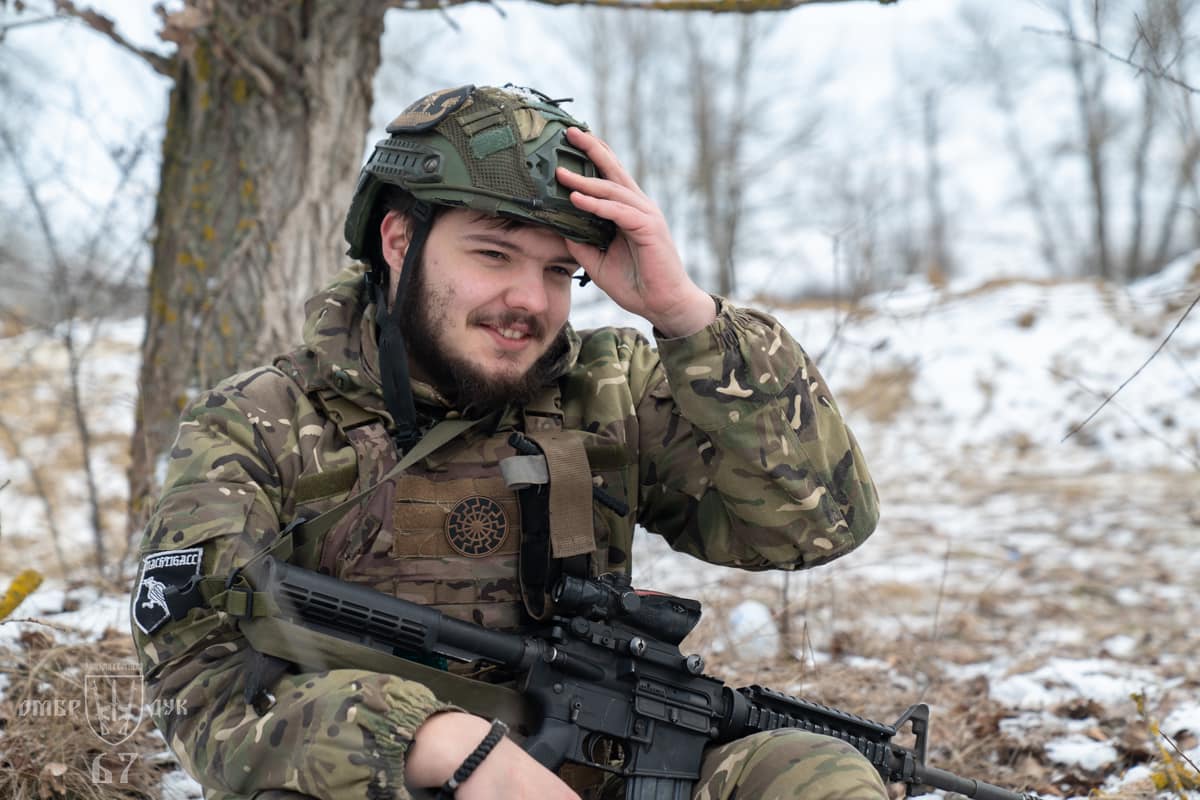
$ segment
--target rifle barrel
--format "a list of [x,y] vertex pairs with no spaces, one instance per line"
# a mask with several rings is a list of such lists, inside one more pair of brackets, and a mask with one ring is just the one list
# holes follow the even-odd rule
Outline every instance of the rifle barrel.
[[925,765],[917,765],[915,772],[916,782],[946,791],[953,792],[979,800],[1039,800],[1035,795],[1014,792],[982,781],[962,777],[941,769]]

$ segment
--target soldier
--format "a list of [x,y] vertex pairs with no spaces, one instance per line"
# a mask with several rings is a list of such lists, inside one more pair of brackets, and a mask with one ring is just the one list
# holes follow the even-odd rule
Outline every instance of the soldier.
[[[267,654],[270,646],[251,646],[238,623],[264,612],[239,600],[240,567],[284,541],[293,562],[502,630],[521,630],[546,614],[544,586],[557,569],[588,575],[629,571],[635,523],[665,538],[674,549],[710,562],[749,570],[810,568],[850,552],[872,532],[878,500],[860,452],[813,362],[774,318],[703,292],[686,273],[659,208],[641,191],[606,144],[546,96],[527,90],[466,86],[423,97],[395,119],[363,169],[345,224],[350,256],[361,260],[308,302],[303,346],[266,366],[229,378],[184,410],[159,501],[141,546],[142,566],[133,601],[134,634],[149,692],[188,712],[155,717],[169,745],[209,798],[408,798],[442,785],[489,732],[488,712],[402,676],[343,666],[316,671]],[[707,753],[695,798],[885,798],[886,792],[875,769],[847,744],[800,731],[773,731],[721,746]],[[553,774],[505,737],[456,790],[460,798],[621,796],[621,783],[582,769]],[[551,518],[577,520],[531,556],[522,550],[522,510],[499,468],[514,430],[538,442],[549,463]],[[567,320],[573,280],[590,280],[622,307],[653,324],[657,348],[631,329],[574,330]],[[619,503],[591,503],[593,485]],[[291,548],[296,522],[309,532]]]

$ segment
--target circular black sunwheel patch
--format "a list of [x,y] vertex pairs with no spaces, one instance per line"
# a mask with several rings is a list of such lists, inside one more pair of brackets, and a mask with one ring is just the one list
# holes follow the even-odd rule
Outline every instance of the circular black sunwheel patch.
[[508,522],[503,508],[494,500],[479,496],[472,496],[459,501],[446,518],[446,535],[448,543],[457,552],[467,557],[478,558],[490,555],[498,550],[505,540],[508,530]]

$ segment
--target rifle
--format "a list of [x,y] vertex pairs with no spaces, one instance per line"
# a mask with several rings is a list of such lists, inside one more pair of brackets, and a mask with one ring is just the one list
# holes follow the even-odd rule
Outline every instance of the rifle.
[[[266,560],[261,589],[275,600],[282,614],[303,627],[388,654],[427,661],[431,657],[496,665],[518,676],[518,689],[532,704],[539,722],[521,745],[552,772],[568,761],[619,774],[626,779],[626,800],[688,800],[699,776],[704,748],[763,731],[792,728],[830,736],[852,745],[876,767],[885,782],[903,782],[910,797],[938,788],[981,800],[1037,800],[1035,795],[1019,793],[925,765],[930,713],[927,704],[912,705],[892,726],[756,685],[733,689],[717,678],[705,675],[702,656],[682,654],[678,645],[701,618],[700,603],[686,598],[632,590],[627,577],[608,574],[595,581],[563,575],[553,591],[556,613],[542,630],[530,636],[497,631],[446,616],[439,611],[270,558]],[[910,748],[891,741],[906,723],[916,741]]]

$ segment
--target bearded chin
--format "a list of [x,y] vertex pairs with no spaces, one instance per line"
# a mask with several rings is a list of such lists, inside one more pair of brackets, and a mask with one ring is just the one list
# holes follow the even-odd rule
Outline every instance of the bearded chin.
[[565,324],[546,350],[530,368],[520,375],[488,376],[465,358],[451,356],[443,343],[441,331],[435,320],[441,318],[447,301],[427,291],[422,267],[415,275],[403,302],[401,320],[401,329],[409,355],[429,377],[433,386],[465,416],[478,417],[511,405],[523,406],[532,401],[552,378],[562,357],[570,349]]
[[522,406],[531,402],[551,379],[555,367],[569,346],[564,326],[545,353],[523,374],[514,376],[489,376],[482,373],[475,365],[464,359],[449,357],[435,347],[425,354],[419,346],[411,353],[433,378],[435,387],[465,416],[473,418],[501,409],[508,405]]

